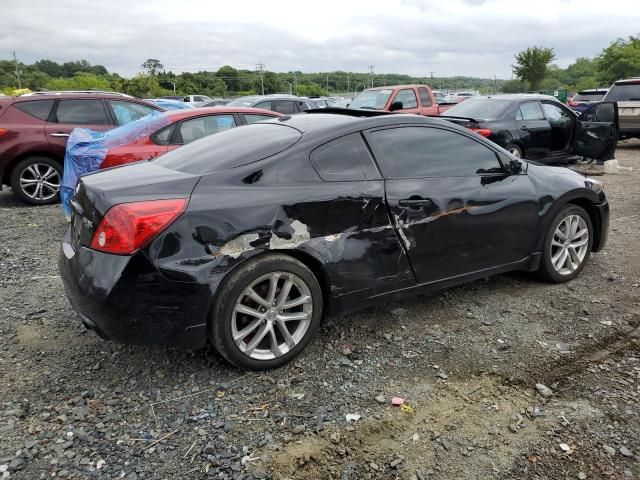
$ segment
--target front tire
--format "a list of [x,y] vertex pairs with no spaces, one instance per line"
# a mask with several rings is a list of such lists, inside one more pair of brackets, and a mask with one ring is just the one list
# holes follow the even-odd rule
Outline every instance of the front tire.
[[592,248],[593,238],[593,225],[587,212],[579,206],[568,204],[561,209],[551,222],[545,238],[543,256],[539,271],[540,275],[546,280],[556,283],[562,283],[570,281],[578,275],[586,263]]
[[322,315],[323,302],[321,288],[313,273],[301,262],[287,255],[279,254],[265,254],[248,261],[231,274],[220,290],[211,315],[209,333],[211,343],[224,358],[237,367],[254,370],[265,370],[279,367],[289,362],[307,346],[317,331]]
[[47,157],[37,156],[33,156],[24,159],[17,163],[12,172],[10,180],[10,184],[13,191],[22,201],[34,205],[42,205],[55,203],[59,201],[59,195],[63,169],[59,162]]

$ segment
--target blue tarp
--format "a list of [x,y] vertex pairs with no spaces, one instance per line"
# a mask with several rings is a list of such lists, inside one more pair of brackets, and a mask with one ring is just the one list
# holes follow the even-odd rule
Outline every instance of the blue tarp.
[[98,170],[110,149],[115,147],[133,142],[140,138],[151,134],[171,122],[169,116],[164,112],[155,112],[125,125],[106,131],[95,131],[84,128],[75,128],[68,139],[64,161],[64,170],[60,194],[64,213],[68,220],[71,216],[70,202],[79,178],[81,175]]

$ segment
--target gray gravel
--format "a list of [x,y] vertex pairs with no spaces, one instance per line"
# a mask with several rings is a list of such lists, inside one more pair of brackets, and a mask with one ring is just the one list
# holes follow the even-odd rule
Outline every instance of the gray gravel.
[[[617,154],[622,165],[635,167],[629,176],[604,176],[612,209],[610,240],[605,252],[595,254],[579,278],[563,287],[541,283],[524,274],[511,274],[472,283],[431,297],[420,297],[325,321],[316,340],[296,362],[280,370],[258,374],[235,370],[210,352],[191,352],[166,348],[125,346],[107,342],[84,330],[66,301],[56,267],[58,245],[66,226],[59,206],[31,208],[17,203],[6,190],[0,196],[0,478],[114,478],[137,479],[191,478],[420,479],[490,478],[639,478],[640,468],[640,141],[623,143]],[[394,395],[406,399],[403,407],[390,405]],[[346,414],[360,417],[347,423]]]

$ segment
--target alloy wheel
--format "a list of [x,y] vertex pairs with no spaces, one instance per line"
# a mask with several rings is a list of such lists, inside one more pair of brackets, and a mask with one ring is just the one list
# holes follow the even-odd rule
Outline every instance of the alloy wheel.
[[43,163],[33,163],[24,168],[21,172],[19,177],[20,187],[26,196],[32,199],[40,201],[44,201],[52,199],[58,194],[61,184],[60,173],[53,167]]
[[515,157],[517,158],[521,158],[521,153],[519,148],[515,146],[511,146],[508,151]]
[[263,275],[250,284],[239,296],[234,307],[231,324],[232,336],[235,344],[242,353],[255,360],[269,360],[283,356],[294,348],[305,336],[310,326],[313,313],[313,303],[310,289],[303,279],[290,272],[278,271]]
[[566,217],[560,222],[555,231],[551,243],[551,263],[556,272],[561,275],[570,275],[578,269],[586,257],[589,245],[589,230],[586,221],[579,215],[572,214]]

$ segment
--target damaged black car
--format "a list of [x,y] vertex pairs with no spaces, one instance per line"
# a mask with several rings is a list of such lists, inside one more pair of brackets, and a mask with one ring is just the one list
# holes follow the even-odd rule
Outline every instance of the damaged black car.
[[110,169],[82,177],[72,202],[73,218],[62,244],[59,266],[68,298],[86,326],[103,337],[125,343],[177,345],[196,349],[210,343],[230,362],[242,368],[265,369],[281,366],[299,354],[311,340],[323,316],[343,314],[355,310],[513,270],[536,272],[551,282],[566,282],[580,273],[591,253],[602,249],[607,239],[609,208],[601,182],[563,168],[545,166],[517,159],[499,146],[457,125],[435,118],[338,109],[325,109],[229,130],[187,145],[156,160]]

